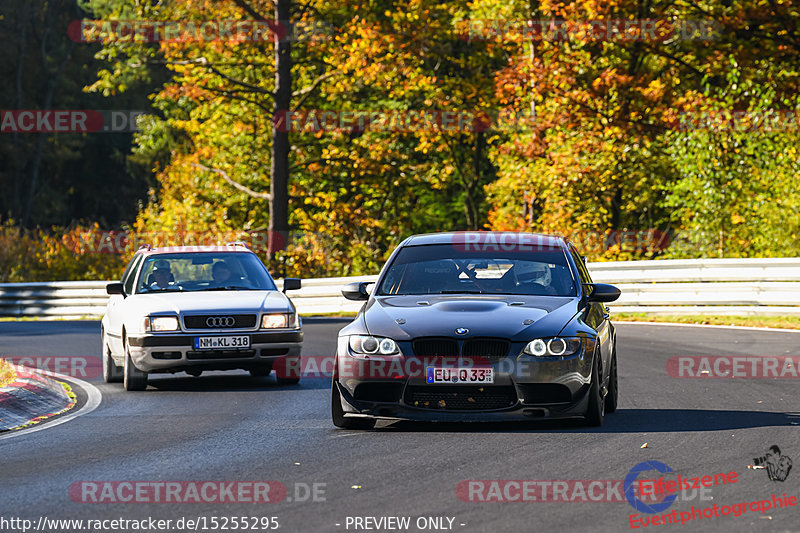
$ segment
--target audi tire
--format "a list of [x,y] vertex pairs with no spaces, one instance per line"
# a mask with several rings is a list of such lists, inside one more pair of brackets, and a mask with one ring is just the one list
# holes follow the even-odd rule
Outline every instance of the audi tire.
[[147,388],[148,374],[136,368],[132,361],[129,351],[127,340],[125,342],[125,358],[123,374],[123,382],[125,390],[130,391],[142,391]]
[[123,369],[117,366],[113,360],[104,329],[105,328],[101,328],[101,340],[102,338],[101,352],[103,375],[104,381],[107,383],[114,383],[121,382],[123,378]]
[[293,356],[291,357],[283,357],[275,361],[273,365],[276,376],[276,380],[279,385],[295,385],[299,383],[301,370],[301,356]]

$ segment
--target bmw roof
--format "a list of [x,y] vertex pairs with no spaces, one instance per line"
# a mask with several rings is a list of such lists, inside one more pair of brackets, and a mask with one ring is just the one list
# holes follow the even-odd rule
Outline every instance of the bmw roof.
[[499,245],[508,244],[517,244],[522,246],[533,245],[550,248],[560,248],[565,245],[566,239],[560,236],[533,233],[517,232],[482,231],[461,231],[459,232],[449,232],[412,235],[403,242],[401,246],[414,246],[438,244],[477,244],[488,245],[495,243]]

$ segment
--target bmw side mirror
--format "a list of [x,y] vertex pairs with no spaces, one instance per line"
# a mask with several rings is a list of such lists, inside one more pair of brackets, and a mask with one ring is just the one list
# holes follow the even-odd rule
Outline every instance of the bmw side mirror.
[[125,298],[125,294],[123,284],[120,282],[114,282],[106,285],[106,291],[108,295],[121,295]]
[[369,282],[351,282],[343,287],[341,290],[343,296],[349,300],[366,300],[370,297],[366,287],[371,283]]
[[585,284],[584,286],[588,291],[587,301],[591,303],[610,302],[617,300],[622,292],[618,288],[612,285],[599,283],[594,284]]
[[283,284],[283,290],[284,294],[287,290],[297,290],[301,289],[301,279],[297,278],[285,278]]

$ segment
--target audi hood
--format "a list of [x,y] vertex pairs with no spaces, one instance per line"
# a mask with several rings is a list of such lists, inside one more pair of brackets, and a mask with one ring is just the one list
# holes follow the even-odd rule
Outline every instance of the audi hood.
[[256,291],[231,290],[227,291],[167,292],[143,294],[137,294],[127,297],[135,300],[134,310],[142,314],[175,313],[187,314],[214,311],[236,312],[280,311],[293,311],[294,309],[288,298],[281,291]]

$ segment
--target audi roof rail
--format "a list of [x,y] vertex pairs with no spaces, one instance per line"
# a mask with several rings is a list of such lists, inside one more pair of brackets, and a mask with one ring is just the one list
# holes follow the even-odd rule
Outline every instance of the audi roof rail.
[[151,250],[152,248],[151,244],[147,243],[146,243],[139,246],[138,250]]
[[227,243],[226,246],[233,247],[238,247],[240,246],[249,249],[248,245],[245,242],[241,241],[233,241]]

